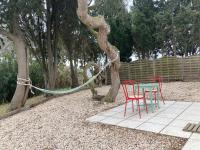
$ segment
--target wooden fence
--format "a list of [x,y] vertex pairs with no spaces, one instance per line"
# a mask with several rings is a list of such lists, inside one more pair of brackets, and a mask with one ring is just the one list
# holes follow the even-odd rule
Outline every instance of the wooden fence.
[[[120,75],[120,77],[121,81],[129,79],[144,81],[149,81],[149,79],[153,76],[157,75],[161,75],[163,78],[165,82],[174,81],[200,81],[200,56],[192,56],[190,57],[184,58],[168,57],[164,57],[160,59],[154,60],[139,60],[134,62],[128,63],[121,62]],[[109,68],[107,71],[107,84],[111,84],[110,70]]]

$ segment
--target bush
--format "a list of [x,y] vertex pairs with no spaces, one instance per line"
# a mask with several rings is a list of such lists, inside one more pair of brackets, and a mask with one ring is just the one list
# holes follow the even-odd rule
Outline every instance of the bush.
[[56,88],[67,88],[71,86],[71,82],[70,69],[63,64],[59,64],[58,68],[58,72],[56,82]]
[[[16,88],[17,70],[17,65],[14,53],[10,53],[10,52],[5,54],[1,57],[0,58],[0,103],[9,102],[10,102],[12,98]],[[32,81],[33,85],[39,86],[40,87],[44,87],[44,79],[42,71],[42,67],[40,65],[36,60],[32,60],[30,66],[29,65],[30,73],[30,77]],[[41,92],[37,91],[34,90],[35,95],[39,95],[40,93]],[[34,96],[31,94],[29,94],[29,96]]]
[[15,93],[16,85],[17,71],[17,67],[16,60],[12,58],[14,58],[14,54],[12,53],[7,53],[2,57],[0,57],[0,103],[7,102],[9,102],[12,98],[14,91]]
[[[44,88],[44,78],[43,74],[42,67],[36,60],[32,60],[32,61],[29,67],[30,78],[32,82],[33,85],[41,88]],[[41,93],[41,92],[37,90],[33,89],[32,89],[35,94],[36,95],[42,94]],[[30,97],[32,94],[29,94]]]

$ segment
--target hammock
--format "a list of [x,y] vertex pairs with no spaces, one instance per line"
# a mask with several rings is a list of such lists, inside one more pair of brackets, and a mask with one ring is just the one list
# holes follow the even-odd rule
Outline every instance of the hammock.
[[34,94],[32,90],[32,88],[33,88],[40,91],[44,93],[51,94],[68,94],[76,92],[82,89],[93,81],[109,66],[112,64],[110,63],[112,63],[118,59],[118,55],[117,54],[116,58],[109,62],[95,75],[88,80],[88,81],[81,85],[75,88],[71,89],[65,89],[51,90],[40,88],[33,85],[32,84],[30,79],[27,80],[27,79],[18,78],[17,84],[20,85],[29,86],[30,89],[33,94]]

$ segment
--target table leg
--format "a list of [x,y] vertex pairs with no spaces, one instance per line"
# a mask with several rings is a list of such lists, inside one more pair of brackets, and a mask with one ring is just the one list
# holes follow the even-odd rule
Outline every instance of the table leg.
[[155,106],[153,102],[153,93],[154,92],[150,91],[150,102],[152,113],[155,111]]
[[157,98],[158,108],[160,108],[160,100],[161,98],[159,92],[160,94],[159,89],[159,87],[157,87]]

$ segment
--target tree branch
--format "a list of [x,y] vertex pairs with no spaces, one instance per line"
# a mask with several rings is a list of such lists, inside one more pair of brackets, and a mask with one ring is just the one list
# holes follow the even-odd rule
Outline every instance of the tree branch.
[[93,0],[89,0],[88,6],[90,6]]
[[8,32],[2,28],[0,28],[0,34],[9,38],[9,39],[13,41],[14,39],[14,35]]
[[8,42],[7,44],[6,42],[6,45],[0,49],[0,55],[4,53],[10,45],[11,43],[12,42]]
[[110,102],[114,101],[114,100],[117,95],[120,85],[119,72],[120,64],[119,53],[117,48],[109,43],[108,39],[108,35],[110,32],[110,27],[106,22],[103,16],[101,16],[93,17],[88,14],[88,9],[87,0],[78,0],[78,5],[77,14],[79,18],[91,31],[96,31],[93,29],[98,29],[98,31],[94,33],[97,37],[97,40],[100,48],[104,51],[111,60],[111,61],[114,60],[116,61],[112,62],[111,69],[111,80],[112,84],[110,89],[106,96],[103,100]]

